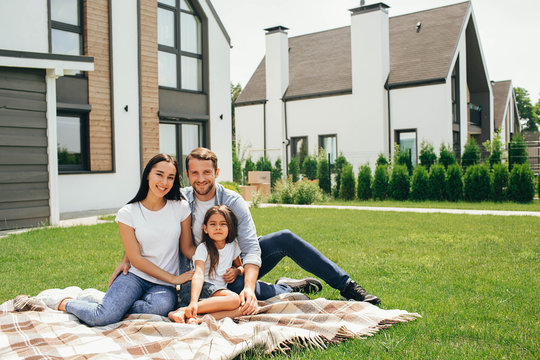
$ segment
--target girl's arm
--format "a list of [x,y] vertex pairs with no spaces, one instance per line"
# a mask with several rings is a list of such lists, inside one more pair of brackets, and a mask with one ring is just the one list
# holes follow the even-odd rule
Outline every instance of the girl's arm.
[[187,318],[196,318],[198,311],[198,302],[199,298],[204,282],[204,278],[205,262],[201,260],[196,260],[194,272],[191,283],[191,298],[190,303],[186,309],[185,316]]
[[196,250],[195,246],[192,239],[191,220],[191,215],[189,215],[181,224],[180,248],[184,256],[191,260]]
[[118,222],[120,234],[125,251],[125,254],[129,260],[130,263],[138,269],[160,280],[176,285],[185,283],[191,279],[191,272],[187,272],[180,275],[173,275],[157,266],[142,256],[138,242],[136,238],[134,228],[120,222]]

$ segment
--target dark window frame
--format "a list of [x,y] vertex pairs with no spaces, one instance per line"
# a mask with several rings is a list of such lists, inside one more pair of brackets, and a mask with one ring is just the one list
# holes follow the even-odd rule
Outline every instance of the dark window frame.
[[[174,14],[175,27],[174,40],[175,47],[158,44],[158,52],[161,51],[176,55],[176,76],[177,86],[175,87],[160,85],[159,88],[168,89],[199,94],[205,94],[205,81],[204,50],[204,29],[202,17],[195,10],[189,11],[181,8],[180,0],[175,0],[176,6],[174,7],[158,2],[158,9],[161,8],[173,12]],[[201,54],[194,53],[181,50],[181,13],[186,13],[197,17],[201,25]],[[186,89],[182,88],[182,67],[181,62],[183,56],[201,60],[201,90]],[[192,9],[196,8],[190,0],[185,0]]]
[[454,66],[451,76],[451,90],[452,112],[452,124],[460,124],[460,83],[459,78],[460,74],[459,63],[459,57],[458,57]]
[[296,148],[297,143],[301,140],[304,140],[306,144],[306,148],[308,145],[308,136],[296,136],[290,138],[291,144],[291,158],[296,157],[298,160],[299,156],[299,152],[298,154]]
[[318,135],[318,147],[319,149],[322,148],[324,149],[323,143],[323,139],[329,137],[334,137],[335,139],[335,150],[336,152],[334,157],[335,158],[330,160],[330,164],[328,165],[332,166],[334,164],[335,160],[336,157],[337,159],[338,153],[338,144],[337,133],[333,133],[335,134],[324,134]]
[[[89,156],[90,152],[89,147],[89,129],[88,112],[81,112],[58,110],[57,112],[57,116],[78,117],[80,122],[80,132],[81,154],[82,164],[62,164],[58,163],[58,170],[59,174],[64,174],[76,172],[85,172],[89,171]],[[58,122],[57,124],[57,135],[58,133]]]
[[200,142],[199,146],[206,147],[207,140],[206,137],[206,132],[208,124],[208,121],[201,119],[187,119],[181,118],[177,119],[165,118],[159,118],[159,124],[170,124],[175,125],[176,154],[170,154],[172,155],[176,155],[180,170],[181,174],[185,174],[185,165],[182,160],[184,155],[182,152],[182,145],[181,141],[182,137],[182,124],[193,125],[199,125],[199,138]]
[[78,34],[80,39],[79,44],[80,47],[79,52],[80,55],[84,55],[84,25],[83,4],[83,0],[77,0],[78,4],[79,18],[79,25],[74,25],[53,20],[52,21],[51,14],[51,0],[47,0],[48,22],[48,52],[52,53],[52,29],[68,32],[74,33]]
[[419,165],[418,164],[419,159],[418,144],[418,133],[417,128],[411,128],[407,129],[398,129],[394,130],[394,136],[395,142],[399,145],[397,146],[401,146],[400,140],[400,134],[403,133],[414,133],[415,135],[415,152],[416,158],[414,163],[413,163],[411,158],[411,162],[413,166]]

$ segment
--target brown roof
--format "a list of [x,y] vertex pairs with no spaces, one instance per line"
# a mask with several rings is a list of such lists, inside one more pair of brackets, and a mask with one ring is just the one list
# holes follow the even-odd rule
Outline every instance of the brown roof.
[[[415,82],[443,79],[447,76],[469,5],[468,1],[466,2],[390,18],[389,22],[390,50],[390,69],[389,82],[390,86]],[[350,26],[289,38],[289,87],[284,97],[289,98],[347,92],[352,90],[350,38]],[[263,58],[236,103],[245,104],[264,101],[266,97],[265,70],[265,59]],[[421,21],[421,30],[417,33],[415,25]]]
[[502,123],[504,115],[504,111],[508,100],[508,96],[510,88],[511,83],[510,79],[505,81],[493,82],[494,111],[494,115],[495,129],[499,129]]

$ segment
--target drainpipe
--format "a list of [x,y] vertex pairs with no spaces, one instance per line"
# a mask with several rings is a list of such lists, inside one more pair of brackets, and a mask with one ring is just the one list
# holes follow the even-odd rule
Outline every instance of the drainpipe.
[[263,104],[263,156],[266,161],[266,152],[267,146],[266,139],[267,141],[266,126],[266,100]]
[[289,152],[290,141],[288,137],[287,114],[287,103],[285,99],[281,99],[283,100],[284,108],[284,120],[285,140],[284,139],[285,147],[285,165],[284,163],[286,177],[287,176],[288,178],[288,150]]
[[387,106],[388,126],[388,140],[389,160],[391,157],[392,144],[391,139],[391,114],[390,93],[390,87],[388,81],[388,77],[385,84],[385,87],[387,91]]

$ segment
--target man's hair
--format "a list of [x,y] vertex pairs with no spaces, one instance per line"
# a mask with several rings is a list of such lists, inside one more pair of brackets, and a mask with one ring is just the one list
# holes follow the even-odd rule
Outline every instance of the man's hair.
[[201,147],[194,149],[186,158],[185,162],[187,172],[188,170],[189,172],[189,162],[191,159],[206,160],[211,160],[215,171],[217,171],[218,165],[217,161],[217,156],[214,152],[209,149],[202,147]]

